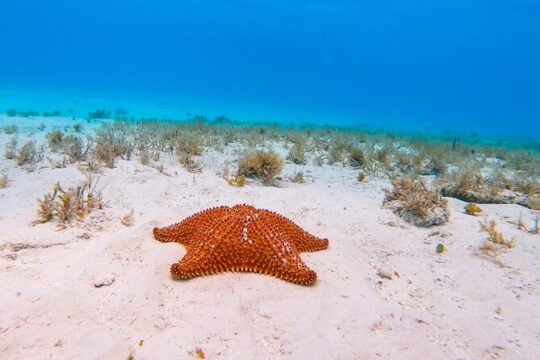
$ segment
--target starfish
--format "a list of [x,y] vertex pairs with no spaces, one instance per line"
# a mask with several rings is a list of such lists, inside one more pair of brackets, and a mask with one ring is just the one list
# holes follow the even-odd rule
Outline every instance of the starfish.
[[317,276],[315,272],[307,267],[299,256],[300,252],[323,250],[328,247],[328,240],[315,237],[285,217],[274,212],[243,204],[231,207],[225,206],[211,208],[192,215],[180,222],[167,227],[153,229],[154,238],[162,242],[178,242],[185,246],[186,254],[180,261],[172,265],[170,271],[174,279],[186,279],[228,271],[246,271],[272,275],[284,280],[303,285],[311,285],[315,283]]

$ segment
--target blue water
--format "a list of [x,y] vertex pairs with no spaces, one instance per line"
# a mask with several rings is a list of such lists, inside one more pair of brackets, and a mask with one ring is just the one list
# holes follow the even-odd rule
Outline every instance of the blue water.
[[135,116],[184,117],[190,114],[226,115],[241,120],[323,123],[337,125],[359,124],[398,130],[445,131],[540,138],[540,2],[535,0],[375,1],[338,1],[230,0],[226,1],[132,0],[0,0],[0,111],[11,107],[47,110],[72,108],[75,112],[84,113],[96,107],[127,108]]

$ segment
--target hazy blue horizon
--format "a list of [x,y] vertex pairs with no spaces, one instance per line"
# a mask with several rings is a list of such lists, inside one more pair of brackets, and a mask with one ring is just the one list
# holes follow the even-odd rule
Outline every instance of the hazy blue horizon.
[[162,1],[158,2],[117,0],[84,2],[56,0],[46,2],[3,0],[0,36],[3,48],[0,58],[0,112],[9,107],[34,108],[41,111],[63,106],[86,112],[86,107],[124,107],[136,116],[161,116],[180,117],[187,113],[222,114],[243,120],[326,123],[336,125],[363,124],[388,128],[439,132],[445,130],[501,136],[519,136],[540,138],[540,21],[540,3],[533,1],[459,1],[435,4],[429,1],[303,1]]

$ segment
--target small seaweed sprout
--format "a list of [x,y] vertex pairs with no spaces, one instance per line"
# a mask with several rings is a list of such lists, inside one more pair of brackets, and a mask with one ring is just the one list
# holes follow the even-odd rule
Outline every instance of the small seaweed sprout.
[[518,220],[518,229],[524,231],[528,231],[523,214],[523,213],[521,210]]
[[127,126],[125,122],[121,121],[115,121],[113,125],[106,125],[96,132],[94,152],[94,155],[96,159],[104,163],[110,168],[114,167],[115,158],[119,157],[124,160],[130,160],[134,147],[133,139],[127,136]]
[[390,164],[390,152],[386,147],[375,151],[373,155],[376,161],[377,161],[384,166],[382,167],[388,167]]
[[183,136],[178,138],[176,142],[176,152],[179,157],[186,154],[189,155],[202,155],[203,149],[198,138],[194,136]]
[[474,216],[476,216],[484,211],[475,203],[469,203],[465,205],[464,209],[466,214]]
[[352,148],[349,155],[349,163],[352,167],[359,168],[364,166],[366,162],[365,155],[363,150],[359,148]]
[[69,189],[68,192],[63,191],[58,185],[58,190],[60,193],[56,202],[53,203],[53,215],[55,216],[61,227],[65,227],[67,223],[69,223],[76,211],[73,197],[74,193],[73,189]]
[[6,145],[4,155],[5,158],[9,160],[15,159],[16,156],[17,140],[14,136]]
[[163,174],[165,174],[165,169],[163,164],[159,163],[160,164],[153,165],[151,166],[155,169],[160,173]]
[[61,161],[55,161],[52,159],[48,158],[52,168],[56,169],[59,168],[66,168],[67,166],[67,161],[66,157],[63,157]]
[[3,174],[5,173],[0,172],[0,189],[6,188],[8,183],[8,180],[7,175]]
[[72,163],[86,159],[91,147],[90,141],[86,146],[86,148],[84,148],[82,140],[81,141],[80,137],[70,134],[63,137],[62,141],[57,146],[61,149],[62,153],[68,156],[71,163]]
[[53,219],[54,213],[54,203],[59,187],[60,189],[59,183],[56,183],[52,193],[47,194],[43,196],[43,199],[38,199],[38,206],[37,213],[38,219],[33,223],[44,223],[48,222]]
[[227,161],[223,166],[221,172],[217,173],[224,179],[226,180],[231,176],[229,176],[230,174],[229,165]]
[[148,165],[150,161],[150,155],[148,151],[144,148],[143,148],[139,150],[139,162],[143,165]]
[[304,177],[303,172],[299,171],[301,172],[297,172],[288,179],[293,183],[302,184],[306,181],[305,180]]
[[63,139],[64,133],[60,130],[54,130],[50,132],[45,136],[48,142],[49,147],[52,151],[56,151],[59,149]]
[[487,240],[486,239],[480,248],[481,253],[488,256],[495,257],[497,256],[497,250],[494,244],[491,242]]
[[536,234],[540,234],[540,215],[537,215],[535,220],[534,233]]
[[34,164],[39,161],[43,158],[42,152],[37,150],[34,142],[31,140],[27,142],[19,149],[16,160],[18,165],[20,166],[28,164],[30,165]]
[[101,169],[101,165],[91,153],[86,159],[86,160],[79,164],[78,167],[81,172],[86,173],[99,173]]
[[95,178],[90,174],[86,174],[87,201],[88,207],[102,210],[105,204],[103,200],[103,196],[102,191],[103,191],[103,187],[98,188],[100,178]]
[[245,186],[246,182],[246,180],[245,176],[241,175],[240,175],[227,180],[227,182],[230,186],[241,187]]
[[289,160],[296,164],[302,164],[300,165],[306,164],[305,143],[301,142],[296,142],[291,148],[287,156],[287,160]]
[[366,173],[363,171],[359,171],[357,178],[358,182],[364,182],[366,179]]
[[180,164],[187,170],[192,173],[202,172],[202,163],[194,158],[193,156],[187,153],[183,153],[181,154],[180,154],[178,159]]
[[478,252],[476,252],[476,255],[482,256],[496,265],[502,268],[508,267],[504,263],[499,257],[500,251],[500,246],[486,239],[480,247]]
[[497,226],[497,221],[493,220],[489,222],[485,221],[480,223],[481,230],[488,234],[488,241],[494,244],[500,245],[509,248],[513,248],[515,245],[515,239],[507,240],[503,234],[498,231]]
[[123,225],[128,227],[133,225],[133,219],[134,211],[132,208],[131,211],[127,214],[121,217],[120,221]]
[[195,351],[195,355],[196,355],[198,359],[203,360],[205,359],[205,355],[202,349],[200,348],[196,348]]
[[184,168],[193,173],[202,171],[202,163],[194,158],[194,156],[202,155],[203,151],[200,141],[196,136],[192,136],[182,135],[176,139],[175,148],[176,153],[179,162]]

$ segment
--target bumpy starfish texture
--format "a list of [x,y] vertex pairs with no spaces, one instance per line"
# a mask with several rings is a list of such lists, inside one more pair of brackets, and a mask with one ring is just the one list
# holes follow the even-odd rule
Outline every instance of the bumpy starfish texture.
[[176,224],[162,228],[153,228],[153,234],[156,239],[163,242],[178,242],[185,246],[187,253],[181,260],[171,266],[171,277],[178,279],[185,279],[227,271],[246,271],[267,274],[298,284],[311,285],[316,281],[317,276],[315,272],[307,267],[299,256],[300,252],[324,250],[328,247],[328,240],[315,237],[288,219],[274,212],[257,208],[247,205],[237,205],[233,207],[222,206],[208,209],[193,215]]

